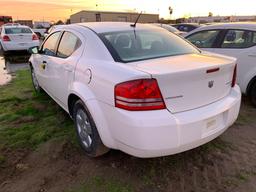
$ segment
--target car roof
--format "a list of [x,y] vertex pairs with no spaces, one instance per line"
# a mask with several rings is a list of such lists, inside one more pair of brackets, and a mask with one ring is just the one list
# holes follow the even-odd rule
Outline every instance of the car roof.
[[[88,23],[83,23],[73,24],[69,26],[76,25],[86,27],[92,30],[97,33],[103,33],[119,31],[125,31],[134,30],[134,28],[130,25],[135,23],[123,22],[90,22]],[[153,29],[158,30],[158,29],[162,30],[162,29],[156,26],[152,25],[143,24],[137,23],[136,28],[137,29],[141,30],[145,29]]]
[[4,28],[30,28],[30,27],[23,25],[5,25],[7,26],[3,25]]
[[158,23],[153,23],[148,25],[152,25],[156,26],[161,27],[170,31],[174,32],[178,32],[180,31],[176,28],[172,26],[166,24]]
[[197,23],[176,23],[178,24],[173,24],[173,26],[185,25],[197,27],[205,26]]
[[241,23],[237,22],[239,23],[219,23],[217,24],[215,23],[211,25],[203,26],[200,28],[195,31],[198,31],[212,29],[243,29],[256,30],[256,22],[245,22]]

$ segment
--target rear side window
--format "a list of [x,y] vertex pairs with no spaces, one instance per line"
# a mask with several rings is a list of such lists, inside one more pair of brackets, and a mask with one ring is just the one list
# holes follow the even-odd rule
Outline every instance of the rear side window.
[[45,42],[41,50],[43,54],[51,56],[55,56],[57,44],[60,37],[61,32],[55,32],[57,33],[53,33]]
[[28,28],[23,28],[16,27],[12,28],[5,28],[5,34],[31,34],[32,32],[32,30]]
[[78,49],[80,47],[81,43],[80,39],[75,35],[69,32],[65,32],[63,35],[61,40],[59,46],[57,53],[57,56],[64,58],[66,58],[72,55],[74,51]]
[[193,34],[188,37],[187,36],[187,41],[188,40],[195,45],[200,48],[212,48],[220,31],[216,30],[210,30],[208,31],[204,31],[198,32]]
[[131,62],[144,60],[156,58],[167,57],[177,55],[189,54],[200,53],[197,49],[188,43],[182,38],[165,30],[138,30],[134,31],[133,29],[129,31],[111,32],[107,33],[99,34],[100,37],[107,47],[109,51],[112,55],[115,61],[127,63],[127,62]]
[[225,36],[224,40],[221,46],[223,48],[247,48],[256,45],[256,32],[244,30],[228,30],[228,31]]

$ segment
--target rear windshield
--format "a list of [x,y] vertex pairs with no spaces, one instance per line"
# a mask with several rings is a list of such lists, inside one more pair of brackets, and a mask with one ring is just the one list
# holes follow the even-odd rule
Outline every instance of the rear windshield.
[[149,59],[165,57],[177,55],[190,54],[198,53],[200,51],[180,37],[167,31],[161,30],[137,30],[135,31],[129,31],[111,32],[99,34],[100,37],[112,55],[115,61],[120,62],[125,62],[123,63],[145,60]]
[[16,27],[12,28],[5,28],[5,33],[8,34],[18,34],[23,33],[21,34],[28,33],[32,33],[31,29],[27,28],[21,28]]

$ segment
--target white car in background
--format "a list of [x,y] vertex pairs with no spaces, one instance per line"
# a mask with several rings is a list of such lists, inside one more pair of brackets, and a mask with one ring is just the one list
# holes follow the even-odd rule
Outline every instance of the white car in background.
[[52,25],[49,29],[45,31],[43,39],[44,37],[44,39],[47,38],[48,35],[55,30],[64,26],[66,25]]
[[170,32],[172,32],[176,34],[182,36],[184,36],[188,33],[186,32],[180,31],[176,28],[166,24],[158,23],[155,23],[151,24],[165,29]]
[[256,23],[228,23],[224,24],[217,24],[206,26],[201,27],[193,31],[184,37],[201,49],[204,50],[237,58],[238,76],[238,83],[240,87],[242,92],[250,97],[253,104],[256,106]]
[[223,56],[213,56],[203,53],[180,37],[163,29],[154,26],[139,24],[135,26],[128,23],[108,22],[100,23],[87,23],[68,25],[53,31],[44,42],[39,50],[35,47],[30,49],[32,54],[30,61],[33,84],[37,91],[44,90],[74,119],[78,140],[88,156],[97,156],[107,152],[108,148],[117,149],[138,157],[151,157],[164,156],[181,152],[197,147],[210,141],[219,136],[236,121],[240,109],[241,95],[240,89],[236,84],[236,59]]
[[32,47],[39,46],[39,41],[38,37],[29,27],[17,24],[9,24],[1,26],[0,31],[0,49],[5,53],[9,51],[14,51],[27,50]]

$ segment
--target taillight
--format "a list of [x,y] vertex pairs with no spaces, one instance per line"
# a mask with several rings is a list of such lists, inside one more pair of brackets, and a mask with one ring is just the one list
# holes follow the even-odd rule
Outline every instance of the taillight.
[[39,40],[38,36],[35,34],[33,34],[32,39],[33,40]]
[[131,111],[135,111],[156,110],[165,109],[166,107],[161,93],[157,83],[156,79],[138,79],[140,80],[135,80],[122,83],[119,84],[115,86],[115,106],[119,108]]
[[2,38],[3,41],[11,41],[9,37],[10,36],[4,35]]
[[232,81],[231,87],[234,87],[236,83],[237,75],[237,64],[236,64],[234,69]]

